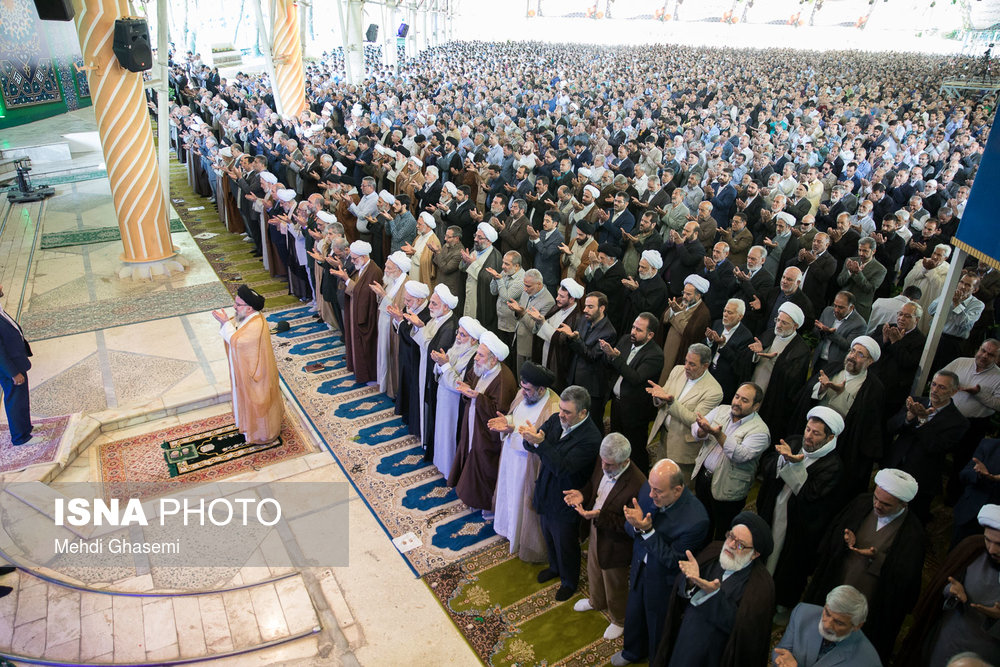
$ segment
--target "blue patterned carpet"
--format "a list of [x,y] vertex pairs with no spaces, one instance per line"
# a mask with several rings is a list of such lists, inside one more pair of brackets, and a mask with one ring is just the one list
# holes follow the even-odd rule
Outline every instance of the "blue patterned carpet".
[[[395,538],[408,533],[414,533],[423,545],[403,554],[414,570],[420,576],[455,562],[503,539],[494,533],[491,522],[485,521],[479,512],[473,512],[460,501],[433,465],[423,460],[423,450],[418,438],[410,435],[401,418],[395,415],[393,401],[373,387],[357,383],[353,375],[347,372],[342,339],[311,316],[306,307],[295,307],[267,315],[269,323],[289,322],[290,330],[271,336],[281,375],[343,469],[390,536]],[[305,367],[316,362],[323,363],[323,370],[308,372]]]

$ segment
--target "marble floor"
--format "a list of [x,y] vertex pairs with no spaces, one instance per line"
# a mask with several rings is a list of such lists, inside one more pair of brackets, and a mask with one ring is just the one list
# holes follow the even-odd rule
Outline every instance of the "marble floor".
[[[159,664],[164,660],[205,657],[212,665],[469,665],[478,661],[425,584],[414,575],[353,487],[349,495],[349,565],[344,567],[230,572],[219,588],[247,587],[237,594],[204,590],[185,598],[158,597],[148,572],[112,588],[153,595],[141,598],[74,590],[20,572],[1,581],[16,591],[0,601],[0,655],[7,651],[74,664],[102,663]],[[96,179],[58,184],[56,196],[38,204],[14,206],[0,199],[0,304],[21,323],[34,351],[29,377],[33,415],[141,413],[145,405],[182,404],[187,397],[226,395],[229,390],[228,363],[211,309],[232,301],[187,232],[173,233],[174,244],[190,265],[186,271],[166,278],[135,282],[118,278],[120,241],[40,249],[41,234],[116,226],[107,179]],[[101,433],[61,470],[54,482],[100,481],[97,453],[101,444],[230,411],[228,402],[216,400],[160,419],[133,419],[134,426]],[[318,451],[231,479],[245,481],[347,481],[337,462],[320,446]],[[63,141],[62,134],[94,131],[93,110],[86,109],[7,133],[0,146]],[[73,155],[83,163],[99,164],[99,156],[82,151]],[[251,651],[238,657],[211,659],[243,647]],[[267,641],[293,640],[267,649]],[[305,437],[317,437],[303,425]]]

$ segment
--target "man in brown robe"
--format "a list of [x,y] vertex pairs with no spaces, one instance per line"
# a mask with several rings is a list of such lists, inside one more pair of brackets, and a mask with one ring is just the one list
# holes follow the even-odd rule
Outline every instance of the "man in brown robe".
[[213,316],[221,325],[220,334],[224,340],[230,367],[233,409],[236,425],[248,443],[269,443],[277,439],[280,433],[283,411],[283,405],[279,385],[279,377],[267,323],[260,312],[264,306],[264,297],[243,283],[238,289],[235,301],[235,318],[231,319],[222,309],[213,311]]
[[681,298],[670,300],[662,319],[666,332],[664,347],[664,365],[659,384],[665,384],[671,371],[675,366],[682,365],[690,345],[703,340],[705,331],[711,324],[711,316],[708,308],[703,301],[703,295],[709,290],[709,281],[703,277],[691,274],[685,280]]
[[357,275],[352,280],[342,268],[332,272],[346,283],[344,309],[346,330],[344,334],[346,352],[346,362],[348,370],[353,372],[358,383],[371,383],[376,381],[376,352],[378,332],[378,300],[370,285],[380,283],[383,276],[382,270],[370,260],[372,248],[368,242],[356,241],[350,245],[350,260],[358,270]]
[[509,353],[509,348],[493,332],[487,331],[482,334],[478,351],[471,367],[467,370],[464,381],[458,387],[462,396],[459,417],[459,447],[448,481],[462,501],[472,509],[482,509],[484,519],[491,519],[493,515],[493,498],[498,476],[502,445],[499,433],[490,430],[488,422],[499,414],[506,414],[517,391],[517,384],[509,368],[501,363]]

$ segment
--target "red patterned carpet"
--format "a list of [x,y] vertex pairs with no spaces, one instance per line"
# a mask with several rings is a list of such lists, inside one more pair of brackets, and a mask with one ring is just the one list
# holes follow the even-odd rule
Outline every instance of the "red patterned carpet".
[[70,415],[45,418],[38,418],[34,420],[33,436],[40,436],[45,440],[35,445],[14,447],[10,443],[10,436],[8,427],[5,423],[0,425],[0,473],[22,469],[29,465],[53,462],[58,452],[58,445],[69,421]]
[[281,436],[283,442],[281,446],[257,452],[172,478],[164,455],[163,442],[177,440],[234,424],[233,416],[231,412],[206,419],[177,425],[131,438],[112,442],[101,445],[98,453],[101,479],[115,496],[124,493],[130,496],[149,497],[168,492],[177,486],[219,480],[250,471],[259,470],[276,463],[316,451],[295,428],[286,414],[282,425]]

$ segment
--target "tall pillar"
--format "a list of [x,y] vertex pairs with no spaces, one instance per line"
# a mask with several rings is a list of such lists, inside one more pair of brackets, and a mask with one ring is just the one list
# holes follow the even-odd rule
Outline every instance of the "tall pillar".
[[398,56],[396,48],[396,2],[393,0],[385,0],[383,17],[384,27],[383,45],[385,65],[395,70],[398,63]]
[[366,75],[366,68],[364,58],[364,35],[365,27],[363,23],[364,19],[363,8],[363,0],[348,0],[348,49],[347,56],[350,60],[351,84],[358,84],[363,81]]
[[[184,262],[173,247],[168,224],[168,207],[161,183],[141,73],[129,72],[120,66],[112,50],[115,20],[129,14],[126,0],[74,0],[75,24],[87,75],[124,251],[119,258],[126,264],[119,272],[120,277],[149,277],[183,270]],[[168,104],[164,97],[160,104]]]
[[272,34],[271,47],[274,64],[275,80],[273,84],[273,90],[279,112],[287,117],[297,116],[306,108],[304,74],[299,26],[298,5],[294,0],[271,0],[270,9],[273,29]]
[[425,1],[420,10],[421,22],[421,27],[419,37],[418,50],[426,49],[432,46],[430,31],[429,12],[429,5],[432,0],[425,0]]

